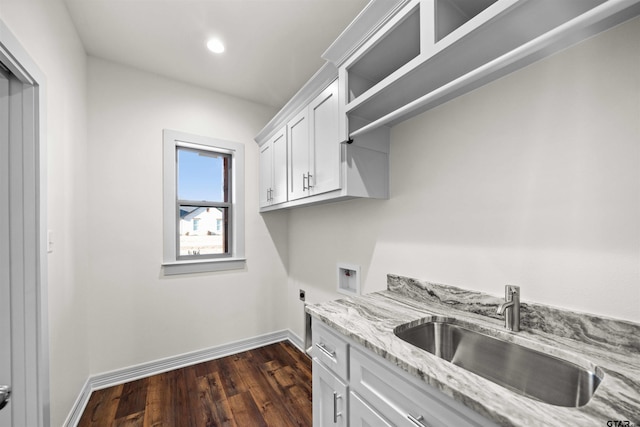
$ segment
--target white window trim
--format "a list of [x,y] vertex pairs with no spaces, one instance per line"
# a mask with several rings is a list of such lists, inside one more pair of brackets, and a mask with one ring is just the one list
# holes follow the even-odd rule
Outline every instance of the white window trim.
[[[244,192],[245,178],[244,144],[200,136],[172,130],[164,129],[163,134],[163,260],[162,265],[165,275],[183,274],[220,271],[245,268],[246,263],[245,252],[245,234],[244,230],[245,220]],[[189,145],[206,149],[213,148],[220,151],[232,153],[232,188],[231,199],[234,207],[232,211],[231,250],[231,256],[223,258],[212,258],[197,260],[183,260],[177,261],[176,246],[176,220],[175,216],[176,190],[176,147]]]

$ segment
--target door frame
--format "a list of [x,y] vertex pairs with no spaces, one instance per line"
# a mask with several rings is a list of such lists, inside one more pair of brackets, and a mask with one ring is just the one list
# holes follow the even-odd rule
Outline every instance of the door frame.
[[22,164],[17,176],[21,190],[19,196],[23,209],[12,209],[11,217],[18,216],[16,223],[21,225],[20,230],[12,230],[11,235],[20,237],[19,250],[21,258],[17,264],[11,261],[12,275],[14,267],[19,270],[15,276],[19,279],[11,282],[12,302],[12,329],[17,324],[19,329],[11,332],[17,345],[12,344],[13,369],[18,371],[17,377],[11,378],[15,386],[12,396],[14,425],[48,427],[50,422],[49,355],[47,269],[47,218],[46,85],[44,75],[4,22],[0,18],[0,60],[23,85],[22,128],[15,139],[22,149]]

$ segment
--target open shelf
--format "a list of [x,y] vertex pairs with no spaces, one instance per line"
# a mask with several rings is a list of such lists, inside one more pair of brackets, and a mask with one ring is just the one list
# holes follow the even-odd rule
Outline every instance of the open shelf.
[[[429,57],[401,77],[381,87],[374,93],[370,92],[358,102],[347,104],[346,111],[349,117],[358,117],[362,119],[360,123],[373,122],[398,110],[410,103],[432,92],[531,41],[553,29],[607,1],[605,0],[565,0],[561,2],[546,0],[525,1],[499,0],[493,2],[487,0],[478,2],[487,5],[485,9],[455,29],[433,46],[433,51]],[[441,2],[462,2],[462,0],[437,0]],[[358,129],[350,125],[350,133]],[[476,2],[470,0],[465,3]]]
[[347,67],[348,89],[349,102],[353,101],[419,55],[421,51],[420,40],[420,7],[417,3],[416,6],[372,46],[351,65]]
[[498,0],[435,0],[435,42],[439,41],[492,5]]

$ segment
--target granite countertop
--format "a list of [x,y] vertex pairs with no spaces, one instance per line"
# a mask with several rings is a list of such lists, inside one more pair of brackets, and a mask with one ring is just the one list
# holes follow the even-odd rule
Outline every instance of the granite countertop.
[[[307,306],[307,312],[333,329],[357,342],[390,362],[502,426],[578,425],[583,426],[640,426],[640,324],[568,311],[538,304],[521,303],[521,332],[509,332],[504,327],[504,320],[495,314],[497,306],[502,300],[493,296],[449,286],[430,283],[392,275],[388,275],[388,290],[360,296]],[[597,365],[604,373],[604,378],[591,400],[583,407],[571,408],[549,405],[518,394],[409,344],[394,335],[394,327],[433,315],[449,317],[472,323],[493,336],[563,358],[582,366]],[[621,424],[607,423],[614,420],[629,421]]]

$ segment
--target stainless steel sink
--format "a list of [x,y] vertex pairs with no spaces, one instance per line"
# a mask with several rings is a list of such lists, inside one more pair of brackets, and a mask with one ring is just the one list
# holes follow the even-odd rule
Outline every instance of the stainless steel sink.
[[454,319],[448,318],[432,318],[416,326],[409,324],[398,326],[394,331],[395,335],[407,342],[458,366],[515,392],[552,405],[567,407],[579,407],[588,403],[605,375],[600,368],[587,362],[581,363],[583,366],[510,342],[495,338],[470,329],[472,325],[464,325]]

